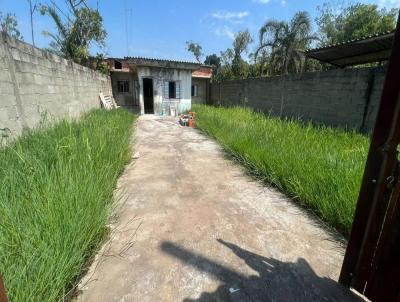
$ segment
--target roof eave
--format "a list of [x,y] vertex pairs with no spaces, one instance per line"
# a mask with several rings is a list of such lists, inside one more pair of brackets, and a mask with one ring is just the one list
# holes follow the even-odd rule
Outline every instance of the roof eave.
[[135,57],[126,57],[124,60],[128,62],[130,64],[140,67],[152,67],[165,68],[176,69],[197,70],[201,65],[201,64],[193,62],[178,61],[170,60],[158,59]]

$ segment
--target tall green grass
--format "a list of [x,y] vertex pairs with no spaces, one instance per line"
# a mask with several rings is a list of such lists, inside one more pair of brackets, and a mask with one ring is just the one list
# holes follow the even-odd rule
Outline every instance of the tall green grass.
[[129,143],[133,126],[134,115],[122,110],[107,111],[97,110],[87,114],[77,121],[63,121],[47,129],[38,129],[27,133],[6,148],[0,149],[0,272],[2,272],[11,302],[24,301],[60,301],[74,285],[88,258],[106,234],[105,228],[112,203],[112,196],[117,178],[130,157]]
[[254,112],[249,109],[237,108],[219,108],[196,105],[192,107],[197,115],[197,126],[203,131],[213,137],[230,153],[254,173],[267,182],[271,183],[292,197],[296,198],[303,205],[310,208],[327,222],[346,236],[349,235],[370,140],[365,136],[352,132],[309,124],[305,124],[292,120],[283,120]]

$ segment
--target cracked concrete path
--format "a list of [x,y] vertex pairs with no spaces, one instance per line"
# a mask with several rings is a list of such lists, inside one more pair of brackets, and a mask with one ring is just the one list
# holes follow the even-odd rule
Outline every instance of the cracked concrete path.
[[357,297],[336,283],[345,249],[327,231],[320,227],[318,221],[276,190],[264,186],[245,174],[243,169],[225,158],[218,144],[193,129],[180,127],[174,120],[145,115],[138,118],[135,151],[141,155],[129,165],[119,180],[116,194],[120,199],[119,214],[110,225],[111,235],[97,256],[89,271],[80,284],[78,301],[141,301],[359,301]]

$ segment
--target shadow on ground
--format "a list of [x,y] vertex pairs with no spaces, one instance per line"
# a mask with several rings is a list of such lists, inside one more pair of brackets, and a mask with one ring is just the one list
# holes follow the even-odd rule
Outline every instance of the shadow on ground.
[[299,258],[296,263],[284,262],[271,258],[264,257],[241,248],[234,244],[218,239],[218,242],[228,248],[238,257],[244,260],[249,267],[258,272],[258,275],[246,276],[230,268],[220,264],[197,253],[190,251],[171,242],[163,242],[161,245],[161,250],[177,259],[194,267],[198,270],[204,272],[221,281],[221,284],[216,291],[211,293],[205,292],[197,299],[184,299],[184,302],[229,301],[325,301],[362,301],[357,296],[331,279],[317,276],[306,260]]

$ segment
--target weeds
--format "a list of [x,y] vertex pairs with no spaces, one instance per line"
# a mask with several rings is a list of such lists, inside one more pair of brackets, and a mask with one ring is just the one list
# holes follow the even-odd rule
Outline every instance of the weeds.
[[124,110],[105,111],[97,110],[89,113],[77,121],[61,121],[53,127],[29,131],[7,147],[0,150],[0,270],[3,274],[10,301],[60,301],[74,285],[88,258],[103,238],[106,232],[105,228],[112,203],[112,198],[117,178],[130,157],[129,144],[134,116]]
[[283,120],[254,112],[249,109],[237,108],[218,108],[198,105],[193,108],[197,115],[197,126],[203,131],[216,139],[227,151],[259,177],[265,181],[274,185],[290,196],[296,199],[303,205],[311,209],[319,216],[346,236],[349,235],[369,144],[368,138],[360,134],[332,128],[307,124],[292,120]]

